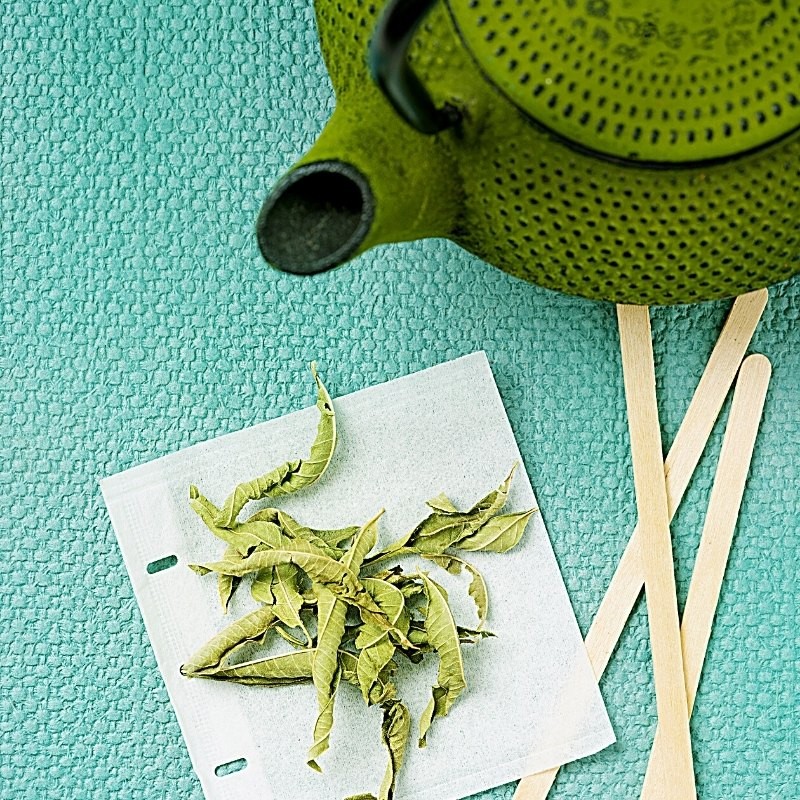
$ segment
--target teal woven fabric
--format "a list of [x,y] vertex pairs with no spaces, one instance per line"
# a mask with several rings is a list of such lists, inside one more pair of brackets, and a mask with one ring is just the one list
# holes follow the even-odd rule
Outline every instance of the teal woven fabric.
[[[251,227],[261,199],[274,180],[312,142],[332,108],[332,96],[319,55],[310,3],[76,0],[16,0],[0,8],[2,35],[0,310],[0,443],[2,447],[0,538],[0,799],[120,798],[201,800],[98,489],[99,477],[309,404],[307,362],[316,357],[335,396],[478,349],[486,349],[536,490],[582,629],[586,630],[634,523],[634,503],[614,308],[551,294],[508,277],[442,241],[386,247],[322,278],[296,279],[266,270],[257,254]],[[797,569],[799,546],[800,281],[776,287],[753,347],[771,357],[775,372],[692,726],[700,796],[705,799],[797,797]],[[640,603],[602,684],[620,743],[562,772],[555,798],[637,798],[655,722],[644,609]],[[653,311],[664,442],[671,442],[730,304],[720,303]],[[681,598],[685,596],[720,443],[725,411],[673,527]],[[513,785],[482,794],[483,800],[511,798]]]

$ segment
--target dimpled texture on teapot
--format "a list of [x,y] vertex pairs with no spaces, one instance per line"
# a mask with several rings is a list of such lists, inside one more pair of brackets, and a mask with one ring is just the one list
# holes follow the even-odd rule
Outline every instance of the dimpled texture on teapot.
[[587,149],[622,158],[656,162],[694,162],[721,158],[757,149],[800,127],[800,61],[800,9],[794,4],[771,1],[760,3],[737,0],[633,0],[571,0],[448,0],[461,38],[494,85],[539,123]]
[[[439,134],[441,150],[448,153],[454,164],[452,178],[463,190],[463,213],[449,237],[475,254],[518,277],[555,290],[590,298],[634,303],[669,304],[728,297],[780,281],[800,271],[800,141],[797,137],[762,153],[715,166],[666,170],[622,165],[585,155],[555,140],[536,127],[489,83],[460,41],[450,14],[443,4],[435,8],[423,24],[412,46],[411,62],[439,105],[451,101],[465,109],[464,131]],[[368,117],[374,137],[377,91],[368,76],[364,51],[382,4],[319,2],[318,9],[320,37],[331,77],[351,127],[356,128]],[[402,153],[392,154],[392,129],[401,124],[387,102],[377,112],[385,115],[385,141],[375,140],[374,150],[403,161]],[[402,169],[426,171],[425,159],[415,154]],[[392,197],[392,185],[375,185],[377,199]]]
[[[266,269],[257,251],[252,225],[265,191],[316,138],[335,103],[320,55],[312,5],[307,2],[228,0],[153,2],[20,0],[2,4],[0,179],[0,488],[0,798],[12,800],[202,800],[97,484],[100,477],[311,404],[306,364],[316,358],[335,397],[485,348],[538,497],[581,627],[585,632],[636,520],[614,310],[519,282],[441,240],[384,247],[363,255],[359,263],[306,280]],[[773,381],[692,722],[701,800],[788,800],[797,796],[797,506],[798,464],[787,444],[798,442],[800,278],[774,288],[753,347],[774,360]],[[637,800],[655,722],[644,609],[641,603],[601,684],[619,744],[561,772],[553,800]],[[664,439],[671,442],[730,304],[722,302],[652,312]],[[684,598],[723,430],[719,425],[673,525],[679,587]],[[512,800],[513,785],[480,794],[480,800]]]

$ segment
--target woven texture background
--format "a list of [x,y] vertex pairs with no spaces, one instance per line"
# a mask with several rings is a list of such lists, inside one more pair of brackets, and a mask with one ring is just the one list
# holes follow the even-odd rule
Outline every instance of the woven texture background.
[[[312,142],[332,108],[332,94],[318,53],[311,2],[86,1],[17,0],[0,8],[1,225],[0,434],[4,512],[0,517],[0,799],[124,798],[201,800],[98,490],[98,477],[312,403],[305,365],[316,357],[335,396],[481,348],[486,349],[539,498],[581,626],[585,632],[634,523],[634,503],[614,309],[553,294],[516,281],[441,241],[382,248],[345,268],[309,281],[265,270],[256,252],[251,224],[270,183]],[[773,359],[774,378],[692,725],[701,798],[797,798],[797,565],[800,554],[797,451],[800,438],[800,281],[775,287],[754,347]],[[555,798],[637,798],[655,722],[644,609],[640,603],[602,685],[620,742],[601,754],[562,771]],[[729,305],[720,303],[653,311],[664,444],[671,442]],[[720,423],[673,526],[681,597],[685,595],[721,438]],[[513,785],[483,794],[482,800],[511,798]]]

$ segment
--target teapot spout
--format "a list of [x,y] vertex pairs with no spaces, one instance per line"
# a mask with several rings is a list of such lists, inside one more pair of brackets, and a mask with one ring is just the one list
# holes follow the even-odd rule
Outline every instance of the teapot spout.
[[456,229],[463,196],[458,172],[440,138],[421,135],[396,118],[384,103],[372,110],[359,107],[357,114],[338,107],[315,145],[277,184],[261,208],[256,227],[257,240],[264,259],[278,269],[297,274],[313,274],[335,267],[378,244],[449,235]]
[[373,194],[365,177],[353,165],[337,160],[323,160],[297,166],[281,179],[263,205],[257,223],[257,239],[262,254],[267,262],[284,271],[299,274],[312,274],[323,271],[346,261],[358,251],[373,223],[375,211]]

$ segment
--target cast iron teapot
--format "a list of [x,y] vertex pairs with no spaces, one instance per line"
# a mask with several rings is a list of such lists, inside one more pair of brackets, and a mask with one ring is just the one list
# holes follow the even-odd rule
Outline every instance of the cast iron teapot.
[[590,298],[630,303],[669,304],[732,296],[788,278],[800,269],[800,0],[333,0],[316,0],[320,42],[336,94],[336,110],[313,148],[282,179],[263,205],[256,228],[264,259],[284,271],[306,274],[330,269],[381,243],[445,236],[507,272],[545,287]]

